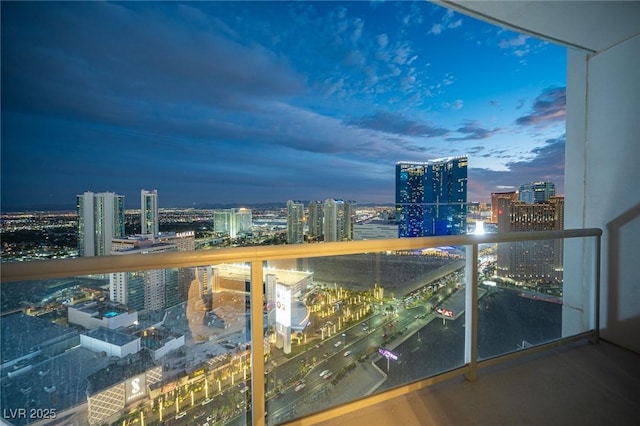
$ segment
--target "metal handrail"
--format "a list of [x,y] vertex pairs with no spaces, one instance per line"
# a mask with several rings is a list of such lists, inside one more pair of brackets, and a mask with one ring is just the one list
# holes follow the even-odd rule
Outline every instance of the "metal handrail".
[[270,246],[257,246],[181,252],[155,253],[143,255],[134,254],[130,255],[88,257],[22,262],[3,262],[1,266],[0,283],[19,281],[132,271],[165,268],[175,268],[235,262],[248,262],[297,258],[320,257],[403,250],[411,250],[450,245],[459,246],[488,243],[515,242],[520,241],[601,236],[602,230],[595,228],[549,231],[541,231],[423,237],[340,242],[326,242],[314,244],[301,244]]

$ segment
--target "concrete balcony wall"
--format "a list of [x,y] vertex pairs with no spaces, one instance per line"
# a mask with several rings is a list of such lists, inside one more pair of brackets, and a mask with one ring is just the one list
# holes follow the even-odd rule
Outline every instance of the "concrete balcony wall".
[[[584,226],[597,226],[604,230],[603,243],[606,247],[602,261],[602,336],[640,353],[640,306],[637,302],[640,298],[640,263],[638,259],[638,242],[640,238],[640,168],[638,164],[640,151],[640,35],[636,36],[588,57],[586,86],[587,100],[586,105],[585,161],[583,213]],[[567,164],[584,159],[567,157]],[[566,226],[577,226],[571,221]]]

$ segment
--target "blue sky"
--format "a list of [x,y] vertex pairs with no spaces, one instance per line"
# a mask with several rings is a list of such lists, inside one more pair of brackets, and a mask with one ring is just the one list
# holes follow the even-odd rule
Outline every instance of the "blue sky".
[[489,201],[491,191],[505,191],[534,180],[552,180],[563,194],[565,123],[566,48],[496,27],[426,2],[353,2],[18,2],[2,2],[2,95],[2,212],[42,205],[74,205],[77,193],[110,191],[125,195],[126,208],[139,208],[140,189],[158,189],[160,207],[186,206],[201,203],[240,204],[334,198],[354,199],[359,203],[393,203],[395,162],[418,161],[461,155],[469,155],[469,201]]

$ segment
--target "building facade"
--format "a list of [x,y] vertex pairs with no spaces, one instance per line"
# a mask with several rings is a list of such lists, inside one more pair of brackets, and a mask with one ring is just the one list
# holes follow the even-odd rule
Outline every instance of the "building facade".
[[141,192],[140,212],[141,230],[141,234],[150,234],[154,236],[159,234],[158,203],[158,195],[157,190],[143,190]]
[[510,192],[491,193],[491,223],[497,224],[499,216],[499,200],[503,199],[507,199],[507,205],[512,202],[516,202],[518,198],[518,194],[515,190]]
[[420,162],[400,162],[396,164],[396,219],[399,225],[398,234],[400,238],[442,235],[466,234],[467,186],[467,169],[468,163],[467,156]]
[[[524,283],[538,283],[542,285],[556,285],[561,283],[563,279],[563,240],[540,240],[523,242],[503,243],[498,244],[497,272],[498,276]],[[563,229],[564,219],[564,197],[552,196],[548,202],[543,202],[530,204],[519,201],[513,202],[503,198],[498,201],[498,207],[500,211],[498,222],[498,232],[512,232],[558,230]]]
[[123,237],[125,233],[124,196],[109,192],[101,193],[86,192],[77,196],[76,206],[78,221],[78,251],[80,256],[101,256],[110,255],[112,239]]
[[252,213],[250,209],[243,208],[235,209],[231,209],[217,210],[213,212],[213,217],[214,231],[220,234],[235,238],[241,235],[246,235],[252,233]]
[[318,200],[310,201],[308,207],[307,236],[312,240],[317,240],[322,238],[323,232],[323,223],[324,215],[322,202]]
[[350,241],[354,240],[354,235],[356,220],[356,209],[357,203],[352,200],[346,200],[344,203],[344,223],[342,236],[342,240]]
[[552,196],[555,196],[555,184],[548,181],[540,181],[523,184],[519,187],[518,196],[518,200],[528,204],[548,202]]
[[287,200],[287,244],[299,244],[304,242],[305,216],[304,205],[301,201]]
[[[142,310],[161,310],[180,302],[178,279],[178,270],[174,268],[169,269],[149,270],[134,272],[119,272],[110,274],[110,300],[123,304],[133,309]],[[123,239],[114,239],[114,249],[110,254],[115,255],[134,255],[178,251],[177,247],[174,243],[157,242],[144,236],[136,236]]]

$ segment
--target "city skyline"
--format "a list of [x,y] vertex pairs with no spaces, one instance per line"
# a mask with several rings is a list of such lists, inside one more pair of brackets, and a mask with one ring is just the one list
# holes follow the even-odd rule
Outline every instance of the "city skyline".
[[331,198],[337,194],[362,204],[392,204],[394,199],[394,168],[397,161],[424,161],[459,155],[469,156],[469,201],[489,201],[491,192],[514,190],[522,183],[543,180],[554,181],[558,194],[564,194],[564,137],[566,48],[487,24],[426,2],[257,2],[31,3],[2,4],[2,212],[24,209],[37,205],[70,205],[84,191],[124,194],[128,208],[137,208],[141,188],[156,189],[161,207],[185,207],[202,204],[245,204]]

